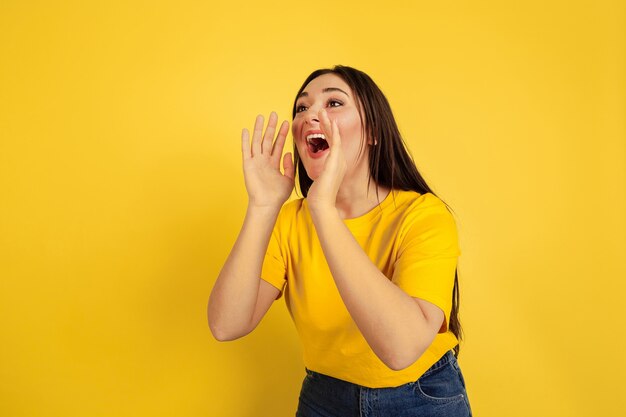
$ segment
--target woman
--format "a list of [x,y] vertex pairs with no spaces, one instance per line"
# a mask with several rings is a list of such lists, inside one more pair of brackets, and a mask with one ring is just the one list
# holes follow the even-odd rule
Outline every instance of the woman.
[[[209,325],[215,338],[223,341],[236,339],[252,332],[272,304],[283,295],[302,342],[306,374],[300,394],[297,416],[471,416],[463,378],[457,360],[461,330],[458,318],[458,282],[456,267],[459,250],[455,221],[446,206],[425,183],[406,150],[386,98],[369,76],[351,67],[337,66],[312,72],[299,90],[293,108],[294,163],[289,152],[283,157],[283,175],[279,165],[289,125],[285,120],[276,133],[277,117],[273,112],[263,134],[263,116],[257,117],[252,138],[245,128],[242,134],[243,168],[249,203],[242,229],[211,293],[208,309]],[[292,193],[296,175],[303,198],[284,204]]]

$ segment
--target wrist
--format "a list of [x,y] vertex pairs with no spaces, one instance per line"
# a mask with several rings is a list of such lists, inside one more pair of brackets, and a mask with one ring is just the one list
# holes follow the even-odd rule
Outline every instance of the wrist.
[[248,202],[247,211],[247,215],[260,216],[276,216],[280,211],[282,204],[261,205],[257,205],[250,202]]
[[328,216],[333,214],[338,215],[338,211],[336,207],[332,204],[328,203],[316,202],[309,202],[308,206],[312,217]]

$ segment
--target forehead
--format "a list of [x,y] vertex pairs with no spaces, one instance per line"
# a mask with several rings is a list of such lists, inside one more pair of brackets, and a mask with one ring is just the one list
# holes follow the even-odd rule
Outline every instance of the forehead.
[[353,95],[350,88],[346,82],[339,76],[333,73],[328,73],[317,77],[309,82],[302,92],[310,96],[324,93],[324,89],[331,88],[338,88],[342,90],[348,94],[352,99]]

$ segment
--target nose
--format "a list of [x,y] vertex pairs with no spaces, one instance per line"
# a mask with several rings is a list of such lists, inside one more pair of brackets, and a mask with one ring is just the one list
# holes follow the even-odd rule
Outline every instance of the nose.
[[317,115],[317,113],[310,110],[309,110],[305,116],[305,123],[311,124],[312,122],[319,123],[318,113]]

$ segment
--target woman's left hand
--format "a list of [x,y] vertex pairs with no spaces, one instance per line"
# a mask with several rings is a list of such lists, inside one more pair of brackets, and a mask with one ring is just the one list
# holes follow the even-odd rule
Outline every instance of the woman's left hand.
[[342,149],[338,126],[334,120],[331,122],[325,109],[320,109],[319,114],[320,126],[325,136],[329,146],[329,152],[326,158],[323,170],[311,186],[307,194],[307,199],[310,209],[316,209],[335,208],[337,194],[346,172],[347,168],[347,163]]

